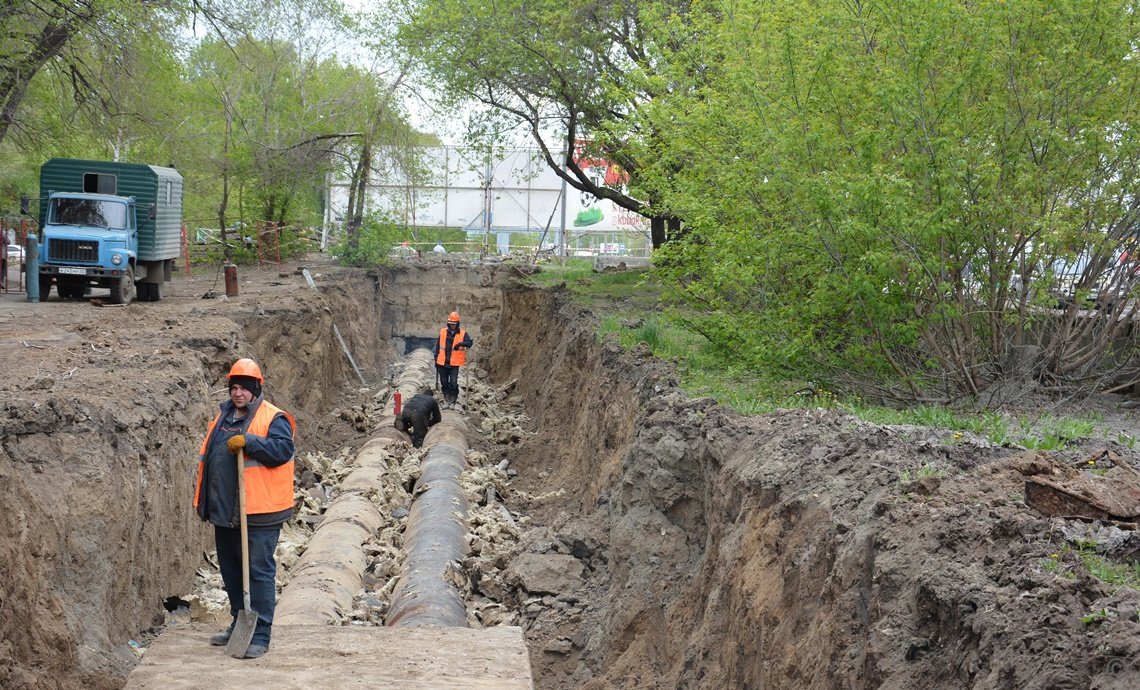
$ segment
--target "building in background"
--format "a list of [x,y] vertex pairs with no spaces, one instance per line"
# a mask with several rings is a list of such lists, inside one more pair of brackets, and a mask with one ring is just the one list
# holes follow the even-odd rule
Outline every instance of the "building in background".
[[[539,246],[555,255],[564,246],[568,255],[623,254],[648,255],[649,220],[568,186],[548,167],[536,148],[498,149],[491,150],[452,146],[421,147],[420,170],[428,173],[415,181],[397,170],[374,171],[365,202],[366,212],[388,211],[413,229],[458,228],[466,231],[470,251],[505,253],[517,249],[533,250]],[[326,227],[339,227],[347,211],[350,184],[346,178],[329,182],[325,222]],[[625,182],[616,168],[603,161],[591,161],[583,168],[589,175],[612,185]]]

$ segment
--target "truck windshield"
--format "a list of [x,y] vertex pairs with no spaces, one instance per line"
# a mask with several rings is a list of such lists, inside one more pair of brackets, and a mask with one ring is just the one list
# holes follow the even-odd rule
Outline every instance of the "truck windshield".
[[77,225],[102,227],[112,229],[127,229],[127,204],[96,199],[58,198],[52,201],[50,223],[64,225]]

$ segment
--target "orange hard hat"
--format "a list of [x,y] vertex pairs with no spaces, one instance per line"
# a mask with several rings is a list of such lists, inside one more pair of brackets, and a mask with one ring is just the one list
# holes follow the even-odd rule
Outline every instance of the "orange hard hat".
[[264,380],[258,364],[253,360],[248,358],[243,358],[234,363],[227,377],[231,378],[235,376],[244,376],[256,378],[259,383],[263,383]]
[[460,316],[456,310],[449,315],[448,320],[449,323],[458,323],[460,320]]

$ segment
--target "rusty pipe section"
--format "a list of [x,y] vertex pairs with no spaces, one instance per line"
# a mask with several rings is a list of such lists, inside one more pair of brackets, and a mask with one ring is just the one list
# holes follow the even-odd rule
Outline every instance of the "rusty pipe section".
[[[368,497],[372,492],[384,490],[384,478],[391,462],[387,447],[395,441],[411,442],[407,434],[394,428],[390,399],[389,414],[353,459],[354,470],[341,482],[339,494],[326,510],[305,551],[292,570],[293,577],[282,591],[275,613],[275,625],[336,624],[352,609],[354,596],[359,591],[367,561],[363,546],[382,525],[385,517]],[[397,390],[415,391],[432,380],[434,372],[430,351],[423,350],[409,355],[395,376]]]
[[386,621],[386,626],[467,626],[466,607],[461,593],[453,582],[469,549],[466,541],[468,504],[459,479],[465,467],[467,450],[466,425],[458,414],[445,410],[442,422],[429,430],[423,446],[429,450],[422,464],[422,472],[415,486],[413,502],[404,536],[405,561],[393,594]]

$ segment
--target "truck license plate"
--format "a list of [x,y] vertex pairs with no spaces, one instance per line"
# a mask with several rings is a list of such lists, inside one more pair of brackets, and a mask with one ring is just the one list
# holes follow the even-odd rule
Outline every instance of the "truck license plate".
[[65,267],[61,267],[57,270],[60,274],[73,275],[86,275],[87,273],[86,269],[82,268]]

